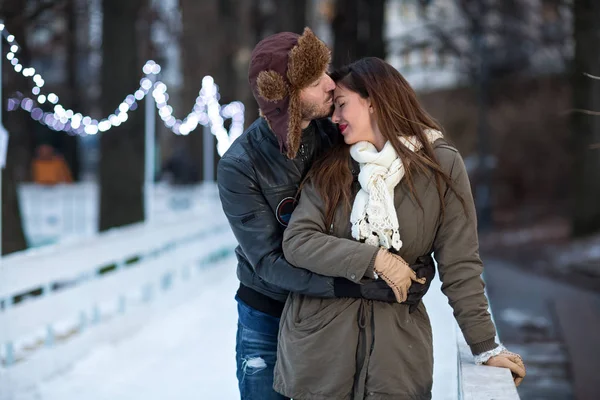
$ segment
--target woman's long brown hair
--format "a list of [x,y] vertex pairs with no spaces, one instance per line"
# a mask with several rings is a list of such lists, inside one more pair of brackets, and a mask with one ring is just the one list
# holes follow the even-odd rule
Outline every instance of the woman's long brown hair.
[[[414,189],[414,173],[421,173],[434,176],[440,200],[442,217],[445,212],[442,183],[446,183],[453,190],[452,180],[442,169],[435,155],[432,145],[423,132],[427,129],[441,130],[439,125],[433,120],[421,106],[414,91],[398,71],[385,61],[375,57],[368,57],[357,61],[332,73],[331,77],[336,84],[358,94],[365,99],[370,98],[376,120],[380,131],[386,140],[390,142],[404,164],[405,176],[404,180],[420,207],[424,208]],[[333,148],[315,162],[305,180],[313,182],[325,204],[325,221],[328,228],[332,225],[337,207],[343,205],[348,211],[351,206],[353,176],[350,167],[349,146],[344,143],[340,134],[336,139]],[[408,137],[415,136],[423,147],[421,152],[414,152],[409,149],[399,140],[400,136]],[[459,196],[461,202],[465,208],[464,200]]]

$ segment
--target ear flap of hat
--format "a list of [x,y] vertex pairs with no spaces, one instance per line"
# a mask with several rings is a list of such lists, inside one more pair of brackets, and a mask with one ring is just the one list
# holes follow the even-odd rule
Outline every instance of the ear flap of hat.
[[331,56],[329,48],[314,34],[310,28],[306,27],[303,34],[298,40],[298,44],[292,48],[289,55],[289,59],[287,76],[292,86],[298,90],[305,88],[311,83],[317,80],[327,69],[331,60]]
[[302,120],[301,103],[299,91],[294,91],[290,96],[290,102],[288,112],[289,117],[286,149],[288,158],[293,159],[296,157],[300,145],[302,134],[302,130],[301,126]]
[[271,70],[260,72],[257,78],[257,88],[260,96],[269,101],[276,102],[284,98],[289,93],[288,86],[285,82],[284,77],[275,71]]
[[300,95],[300,91],[318,79],[326,72],[331,60],[331,56],[329,48],[307,27],[302,35],[298,39],[298,43],[290,50],[287,75],[291,88],[289,96],[290,100],[288,112],[289,117],[286,146],[287,154],[288,158],[292,159],[296,157],[300,145],[302,134],[302,115]]

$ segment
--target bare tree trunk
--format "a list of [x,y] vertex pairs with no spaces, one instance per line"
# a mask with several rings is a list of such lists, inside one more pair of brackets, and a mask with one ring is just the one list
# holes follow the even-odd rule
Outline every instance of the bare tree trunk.
[[357,42],[358,34],[358,13],[360,0],[335,0],[335,15],[332,22],[333,37],[334,37],[332,65],[337,68],[356,60],[358,56]]
[[[15,177],[15,165],[17,165],[19,142],[18,137],[19,131],[14,122],[18,122],[22,117],[16,116],[17,112],[11,113],[13,115],[6,115],[9,113],[3,112],[3,123],[9,134],[6,165],[5,169],[1,171],[2,175],[2,227],[2,255],[8,254],[26,249],[27,245],[23,229],[22,220],[17,189],[17,183]],[[3,68],[5,72],[3,82],[9,82],[12,78],[14,81],[14,71]],[[2,104],[6,104],[7,96],[3,90]],[[6,90],[12,85],[7,84]]]
[[340,67],[363,57],[372,56],[386,59],[386,48],[383,28],[384,24],[385,0],[335,0],[335,14],[332,24],[334,38],[333,67]]
[[[66,0],[65,9],[64,11],[67,23],[66,35],[67,57],[67,90],[68,108],[75,109],[80,109],[81,105],[78,100],[80,98],[79,93],[77,79],[77,57],[78,49],[76,37],[77,29],[77,16],[75,4],[75,0]],[[62,150],[65,159],[70,168],[74,182],[80,180],[80,164],[78,148],[79,137],[75,135],[62,134]]]
[[[236,57],[239,44],[235,35],[237,24],[235,16],[238,4],[232,0],[180,0],[183,27],[182,38],[182,59],[184,82],[182,93],[182,102],[185,107],[193,105],[201,87],[203,77],[207,75],[212,76],[219,89],[220,97],[220,104],[226,104],[235,99],[236,89],[236,73],[234,61]],[[203,175],[203,157],[204,151],[202,129],[198,128],[190,134],[175,141],[175,146],[181,149],[185,148],[190,159],[194,164],[199,180]],[[216,156],[216,145],[214,151]]]
[[361,57],[369,56],[378,57],[382,59],[386,59],[386,46],[384,34],[384,24],[386,0],[372,0],[362,3],[368,6],[366,14],[368,19],[368,36],[365,47],[366,51]]
[[280,0],[276,2],[275,23],[276,32],[281,32],[285,31],[294,32],[300,34],[303,32],[307,19],[307,0]]
[[[580,236],[600,231],[600,151],[592,146],[600,141],[600,118],[579,112],[575,112],[572,117],[572,131],[575,154],[574,183],[574,204],[572,218],[573,235]],[[600,45],[600,3],[594,0],[574,0],[574,19],[575,56],[572,80],[573,84],[573,108],[577,110],[600,110],[600,82],[591,80],[584,73],[600,75],[600,59],[598,52]]]
[[[180,0],[180,4],[182,19],[182,30],[181,47],[183,78],[183,86],[181,92],[182,103],[185,111],[194,104],[202,84],[202,80],[204,76],[213,74],[218,68],[218,60],[222,53],[219,37],[222,33],[218,26],[218,0],[199,1],[195,0]],[[191,162],[189,164],[193,169],[198,180],[202,178],[204,149],[203,134],[203,129],[200,127],[186,136],[176,138],[173,142],[175,149],[182,151]],[[221,83],[214,75],[217,86]]]
[[[10,253],[23,250],[27,248],[27,244],[23,229],[21,212],[17,189],[17,184],[14,175],[14,167],[16,159],[18,156],[15,150],[19,143],[15,139],[15,130],[6,129],[9,131],[9,140],[7,154],[6,167],[2,172],[2,256]],[[8,118],[2,118],[6,121]]]
[[[2,255],[26,249],[27,245],[23,230],[17,190],[18,177],[25,179],[29,178],[29,173],[33,150],[32,143],[33,122],[27,113],[21,110],[10,112],[3,110],[2,117],[3,124],[9,134],[6,168],[2,172],[2,227]],[[13,25],[13,21],[25,13],[25,0],[13,0],[2,3],[1,11],[4,16],[7,29],[18,38],[21,49],[19,57],[23,63],[28,64],[29,58],[25,36],[24,24],[17,24]],[[27,87],[27,82],[11,68],[10,64],[5,59],[1,73],[3,74],[3,87],[1,103],[3,108],[7,103],[7,99],[17,91]],[[4,51],[1,56],[4,57]]]
[[[238,84],[237,83],[236,59],[240,48],[240,38],[237,34],[238,22],[236,11],[240,5],[240,0],[219,0],[218,17],[222,24],[220,40],[223,52],[219,61],[220,67],[212,74],[219,88],[220,98],[220,104],[223,105],[239,99],[236,97]],[[213,148],[214,163],[212,180],[216,180],[216,174],[219,157],[217,150],[215,138],[215,145]],[[226,128],[230,127],[230,123],[225,121]]]
[[[36,124],[25,111],[19,110],[7,113],[5,127],[11,134],[11,148],[15,156],[12,167],[14,178],[18,182],[31,180],[31,164],[34,152],[34,128]],[[23,65],[29,65],[31,60],[25,38],[26,34],[24,19],[27,0],[4,0],[0,5],[0,15],[3,15],[7,29],[11,32],[19,42],[20,48],[18,57]],[[29,80],[12,70],[5,57],[3,63],[8,74],[3,82],[4,86],[3,93],[7,98],[18,91],[27,92],[30,85]]]
[[253,96],[248,80],[248,71],[251,54],[255,46],[262,38],[262,34],[264,27],[264,17],[260,9],[259,0],[245,0],[240,2],[240,7],[237,8],[238,12],[239,29],[237,30],[240,46],[237,52],[236,61],[237,80],[236,89],[237,87],[236,100],[242,101],[245,106],[245,128],[254,122],[259,115],[258,110],[258,106]]
[[[143,112],[130,112],[127,121],[119,127],[114,127],[100,137],[101,158],[99,171],[100,191],[100,231],[144,220],[143,186],[144,180],[144,135]],[[113,113],[123,99],[124,95],[135,90],[140,79],[141,63],[137,56],[138,52],[138,42],[136,32],[136,23],[145,0],[103,0],[102,6],[103,14],[102,68],[101,77],[102,96],[100,103],[102,114],[107,115]]]

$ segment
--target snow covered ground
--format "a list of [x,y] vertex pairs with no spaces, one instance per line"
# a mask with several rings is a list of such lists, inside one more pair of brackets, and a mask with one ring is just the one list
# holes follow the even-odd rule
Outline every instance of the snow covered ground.
[[[188,400],[239,399],[235,374],[236,303],[233,297],[238,284],[235,272],[235,259],[229,258],[218,267],[205,271],[205,276],[198,283],[197,296],[189,299],[170,311],[159,314],[149,320],[146,326],[134,335],[114,344],[93,349],[88,356],[63,374],[38,384],[30,390],[20,393],[15,400],[68,400],[72,399],[97,400],[162,400],[167,399]],[[434,400],[457,399],[457,365],[453,318],[446,300],[439,290],[440,283],[435,281],[426,301],[433,325],[435,349]]]

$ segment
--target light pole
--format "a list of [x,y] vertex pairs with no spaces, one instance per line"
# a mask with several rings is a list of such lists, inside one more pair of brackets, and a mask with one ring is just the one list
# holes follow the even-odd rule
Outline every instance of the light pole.
[[[144,100],[145,102],[145,168],[144,191],[144,217],[146,222],[151,219],[152,206],[152,202],[154,194],[154,171],[155,149],[155,139],[156,125],[154,99],[152,95],[152,88],[150,88]],[[154,85],[155,79],[155,75],[151,73],[148,77]]]
[[211,128],[211,124],[208,124],[202,128],[203,142],[203,180],[205,183],[214,181],[214,168],[215,158],[214,154],[215,150],[215,137],[212,133]]

